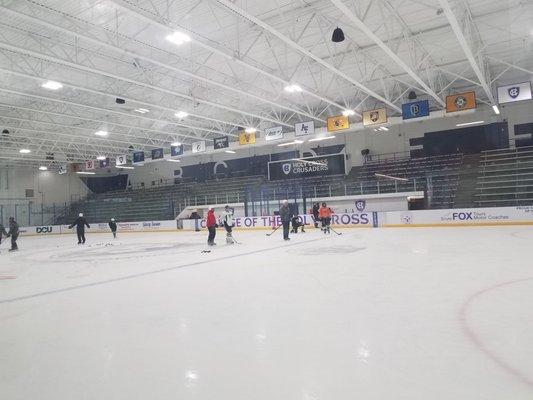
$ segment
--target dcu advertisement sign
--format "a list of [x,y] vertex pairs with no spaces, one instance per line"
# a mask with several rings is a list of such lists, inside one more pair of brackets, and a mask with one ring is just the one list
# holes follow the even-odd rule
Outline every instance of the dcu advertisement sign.
[[313,176],[319,176],[338,175],[345,174],[345,154],[336,154],[314,157],[302,158],[271,162],[268,163],[269,180],[290,179]]

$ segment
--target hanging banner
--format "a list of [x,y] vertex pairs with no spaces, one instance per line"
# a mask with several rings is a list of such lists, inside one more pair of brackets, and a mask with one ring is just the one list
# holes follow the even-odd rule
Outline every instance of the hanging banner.
[[363,112],[363,125],[366,126],[372,125],[383,124],[388,122],[387,112],[386,108],[381,108],[379,109],[371,110]]
[[278,127],[274,127],[265,129],[265,140],[267,141],[278,140],[283,139],[283,128],[280,126],[276,126]]
[[256,133],[250,133],[242,132],[240,133],[239,134],[239,143],[240,145],[244,145],[255,144],[256,142]]
[[309,122],[297,123],[296,123],[294,127],[295,131],[295,136],[300,136],[311,135],[315,133],[314,121],[307,121]]
[[85,170],[94,170],[95,168],[95,164],[94,160],[88,160],[86,161],[85,162]]
[[171,157],[183,155],[184,151],[184,147],[181,143],[180,145],[171,146]]
[[100,160],[99,162],[100,168],[108,168],[110,165],[110,160],[111,159],[107,158],[103,160]]
[[164,157],[164,152],[163,148],[159,148],[157,149],[153,149],[151,152],[151,156],[152,160],[161,159]]
[[452,95],[446,97],[446,112],[449,113],[463,111],[477,108],[476,99],[476,95],[474,91],[468,92]]
[[67,172],[68,168],[67,164],[63,164],[59,166],[59,170],[58,172],[60,175],[68,173]]
[[503,104],[513,102],[528,100],[531,100],[532,98],[531,82],[522,82],[524,83],[519,83],[505,86],[497,87],[498,99],[498,103]]
[[192,153],[196,153],[205,152],[206,150],[206,142],[204,141],[197,141],[192,143]]
[[213,143],[215,151],[217,149],[229,148],[229,137],[227,136],[223,136],[221,137],[217,137],[213,139]]
[[350,127],[349,118],[346,116],[341,116],[343,115],[339,116],[329,117],[327,120],[327,131],[330,132],[338,131],[347,129]]
[[121,166],[127,164],[127,156],[125,155],[120,155],[116,157],[116,166]]
[[329,155],[294,159],[269,162],[268,165],[269,180],[290,179],[317,176],[342,175],[346,174],[345,167],[345,154],[335,154]]
[[419,101],[408,103],[402,105],[402,118],[405,120],[426,117],[430,115],[430,107],[428,99]]
[[140,152],[134,152],[133,155],[133,164],[143,163],[145,160],[145,155],[143,151],[138,151]]

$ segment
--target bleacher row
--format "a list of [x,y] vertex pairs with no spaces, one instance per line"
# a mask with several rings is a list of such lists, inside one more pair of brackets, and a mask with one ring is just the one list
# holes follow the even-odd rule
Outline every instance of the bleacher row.
[[[362,168],[355,168],[347,175],[308,178],[279,181],[269,181],[263,176],[247,176],[215,179],[200,183],[185,181],[169,181],[147,188],[112,191],[101,194],[92,194],[85,200],[72,206],[71,211],[57,223],[71,222],[79,211],[83,211],[89,221],[104,221],[112,217],[122,221],[173,219],[186,206],[203,206],[211,204],[239,203],[261,199],[276,200],[305,197],[309,199],[336,196],[400,192],[419,190],[427,191],[431,208],[444,208],[452,206],[457,187],[458,175],[463,158],[461,153],[445,156],[418,158],[414,159],[404,157],[367,162]],[[376,173],[408,179],[404,182],[376,178]]]

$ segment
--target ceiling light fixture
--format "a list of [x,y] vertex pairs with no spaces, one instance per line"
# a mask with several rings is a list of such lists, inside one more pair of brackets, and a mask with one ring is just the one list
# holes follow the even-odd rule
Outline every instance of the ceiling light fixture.
[[247,127],[245,130],[246,133],[250,134],[255,133],[257,132],[256,128],[251,127]]
[[182,161],[178,159],[166,159],[166,161],[179,163],[180,162]]
[[498,105],[493,105],[492,107],[494,112],[496,115],[500,115],[500,111]]
[[187,112],[183,111],[179,111],[174,114],[176,118],[182,119],[186,118],[189,114]]
[[343,109],[342,115],[346,117],[347,117],[355,115],[355,111],[350,109],[345,109],[344,111]]
[[175,142],[171,143],[171,145],[172,146],[176,147],[181,146],[181,143],[179,142]]
[[82,171],[78,171],[75,173],[82,175],[94,175],[97,173],[93,172]]
[[139,109],[135,109],[134,111],[142,114],[148,113],[150,110],[143,108],[137,108]]
[[94,133],[97,136],[104,137],[108,135],[108,132],[106,131],[101,130]]
[[184,33],[176,31],[166,36],[166,40],[167,40],[179,46],[183,44],[191,41],[191,37],[188,35]]
[[379,128],[381,131],[389,131],[389,128],[384,126],[383,126]]
[[327,136],[323,137],[319,137],[307,140],[310,142],[316,142],[326,140],[334,139],[337,136]]
[[455,125],[458,127],[462,127],[476,125],[484,123],[486,121],[472,121],[474,122],[462,123]]
[[53,81],[49,80],[49,81],[43,83],[41,86],[42,87],[49,90],[58,90],[62,88],[64,86],[59,82]]
[[19,152],[19,153],[24,154],[28,154],[32,152],[30,151],[32,150],[28,149],[22,148],[24,149],[20,149]]
[[304,142],[300,140],[293,140],[295,141],[284,143],[279,144],[276,146],[281,147],[288,146],[292,145],[301,144]]
[[235,154],[236,152],[237,151],[229,150],[225,150],[226,153],[231,154]]
[[302,92],[302,88],[299,85],[295,84],[291,84],[286,86],[285,86],[284,90],[289,93],[293,93]]
[[106,156],[99,156],[98,155],[97,160],[102,161],[106,160]]
[[116,166],[116,168],[123,169],[133,170],[135,168],[131,166]]
[[49,169],[45,166],[40,166],[38,169],[41,171],[46,171]]

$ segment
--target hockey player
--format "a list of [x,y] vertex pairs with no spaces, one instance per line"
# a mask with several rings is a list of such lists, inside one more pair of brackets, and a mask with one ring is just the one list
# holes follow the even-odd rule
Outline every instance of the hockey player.
[[116,238],[117,226],[115,219],[116,218],[111,218],[108,224],[110,228],[114,238]]
[[235,242],[232,235],[232,230],[235,224],[234,223],[234,214],[232,209],[227,205],[226,205],[224,210],[222,213],[221,218],[221,222],[224,227],[226,231],[226,243],[229,244],[234,244]]
[[0,222],[0,245],[2,242],[2,238],[3,236],[7,236],[8,233],[7,232],[5,229],[4,225]]
[[75,225],[76,227],[78,240],[78,244],[85,244],[85,226],[90,229],[90,225],[87,222],[85,218],[83,213],[79,213],[79,215],[77,219],[69,226],[69,229],[72,229]]
[[321,228],[323,232],[329,234],[330,232],[331,218],[331,214],[332,216],[333,212],[331,208],[327,207],[327,205],[324,201],[319,211],[319,216],[321,223]]
[[290,240],[289,235],[290,224],[292,217],[292,213],[289,206],[288,200],[284,200],[281,207],[280,208],[279,213],[283,227],[283,237],[286,241]]
[[[9,232],[7,232],[6,237],[11,237],[11,245],[10,252],[19,250],[16,242],[18,238],[19,234],[19,226],[15,220],[14,217],[10,217],[9,220]],[[5,228],[4,231],[5,233]]]
[[209,246],[213,246],[217,244],[214,241],[216,234],[216,229],[217,225],[216,218],[214,213],[214,209],[213,207],[209,207],[209,208],[206,221],[206,225],[209,232],[207,244],[208,243]]
[[312,209],[312,213],[314,221],[315,228],[318,228],[319,226],[319,214],[320,206],[319,202],[317,202],[313,205]]
[[301,232],[305,234],[304,223],[300,222],[300,219],[298,215],[296,215],[292,217],[291,222],[292,228],[291,233],[298,233],[298,228],[302,227],[301,228]]

